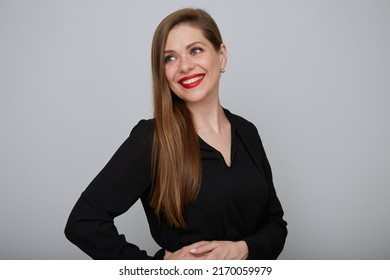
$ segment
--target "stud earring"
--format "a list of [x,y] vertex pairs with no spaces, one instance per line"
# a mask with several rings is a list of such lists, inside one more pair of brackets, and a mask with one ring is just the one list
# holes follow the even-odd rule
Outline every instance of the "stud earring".
[[225,73],[225,69],[221,69],[220,72],[221,73]]

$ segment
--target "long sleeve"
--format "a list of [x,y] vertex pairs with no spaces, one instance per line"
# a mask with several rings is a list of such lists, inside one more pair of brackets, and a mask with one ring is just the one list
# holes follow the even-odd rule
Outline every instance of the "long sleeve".
[[239,116],[231,114],[226,108],[225,112],[233,123],[257,166],[265,179],[268,190],[268,199],[267,204],[261,219],[258,222],[258,226],[254,233],[242,239],[248,244],[249,254],[248,259],[276,259],[283,249],[287,235],[287,224],[283,219],[284,213],[280,202],[278,198],[274,187],[271,168],[269,163],[260,137],[257,128],[250,122]]
[[83,193],[75,205],[70,215],[65,228],[65,234],[68,239],[92,258],[95,259],[152,259],[145,251],[141,250],[135,245],[127,242],[124,236],[119,234],[114,224],[114,218],[124,213],[143,195],[147,195],[150,190],[151,179],[150,170],[150,145],[152,122],[143,120],[135,126],[130,135],[121,146],[102,170],[94,179]]
[[255,142],[255,149],[256,157],[260,156],[260,167],[267,182],[269,190],[269,196],[268,203],[264,217],[260,224],[256,234],[249,236],[244,239],[248,245],[249,253],[248,259],[276,259],[281,252],[284,246],[287,234],[287,224],[283,219],[284,213],[280,202],[278,198],[274,187],[271,168],[264,149],[259,135],[256,128],[253,126],[254,135],[252,136]]

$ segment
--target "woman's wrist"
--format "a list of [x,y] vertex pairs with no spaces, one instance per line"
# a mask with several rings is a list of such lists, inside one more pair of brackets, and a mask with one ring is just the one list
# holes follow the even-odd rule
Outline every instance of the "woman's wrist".
[[244,260],[248,258],[249,254],[249,250],[246,242],[242,240],[243,241],[237,241],[238,248],[240,253],[240,259]]

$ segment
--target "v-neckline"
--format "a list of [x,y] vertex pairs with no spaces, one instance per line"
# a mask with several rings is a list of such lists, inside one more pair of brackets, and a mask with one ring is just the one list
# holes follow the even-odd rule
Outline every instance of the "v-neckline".
[[232,168],[233,164],[234,153],[234,149],[236,142],[236,133],[234,128],[232,124],[229,119],[230,125],[230,131],[231,129],[230,138],[230,164],[228,164],[225,158],[221,152],[217,149],[205,141],[202,137],[198,136],[200,140],[201,141],[213,151],[217,153],[218,153],[224,164],[226,168]]

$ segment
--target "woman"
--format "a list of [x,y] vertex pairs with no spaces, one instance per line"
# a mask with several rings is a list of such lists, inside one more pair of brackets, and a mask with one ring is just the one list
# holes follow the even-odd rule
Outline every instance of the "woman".
[[[283,248],[287,232],[282,209],[274,189],[271,172],[260,138],[254,125],[222,108],[219,99],[219,80],[226,66],[227,52],[216,23],[204,10],[184,9],[172,13],[161,22],[154,35],[152,46],[152,64],[154,103],[154,119],[140,121],[133,129],[129,137],[83,193],[71,213],[65,231],[66,237],[94,259],[276,259]],[[114,218],[128,210],[140,197],[142,202],[153,238],[162,248],[152,257],[135,245],[127,242],[124,236],[118,234],[113,222]]]

